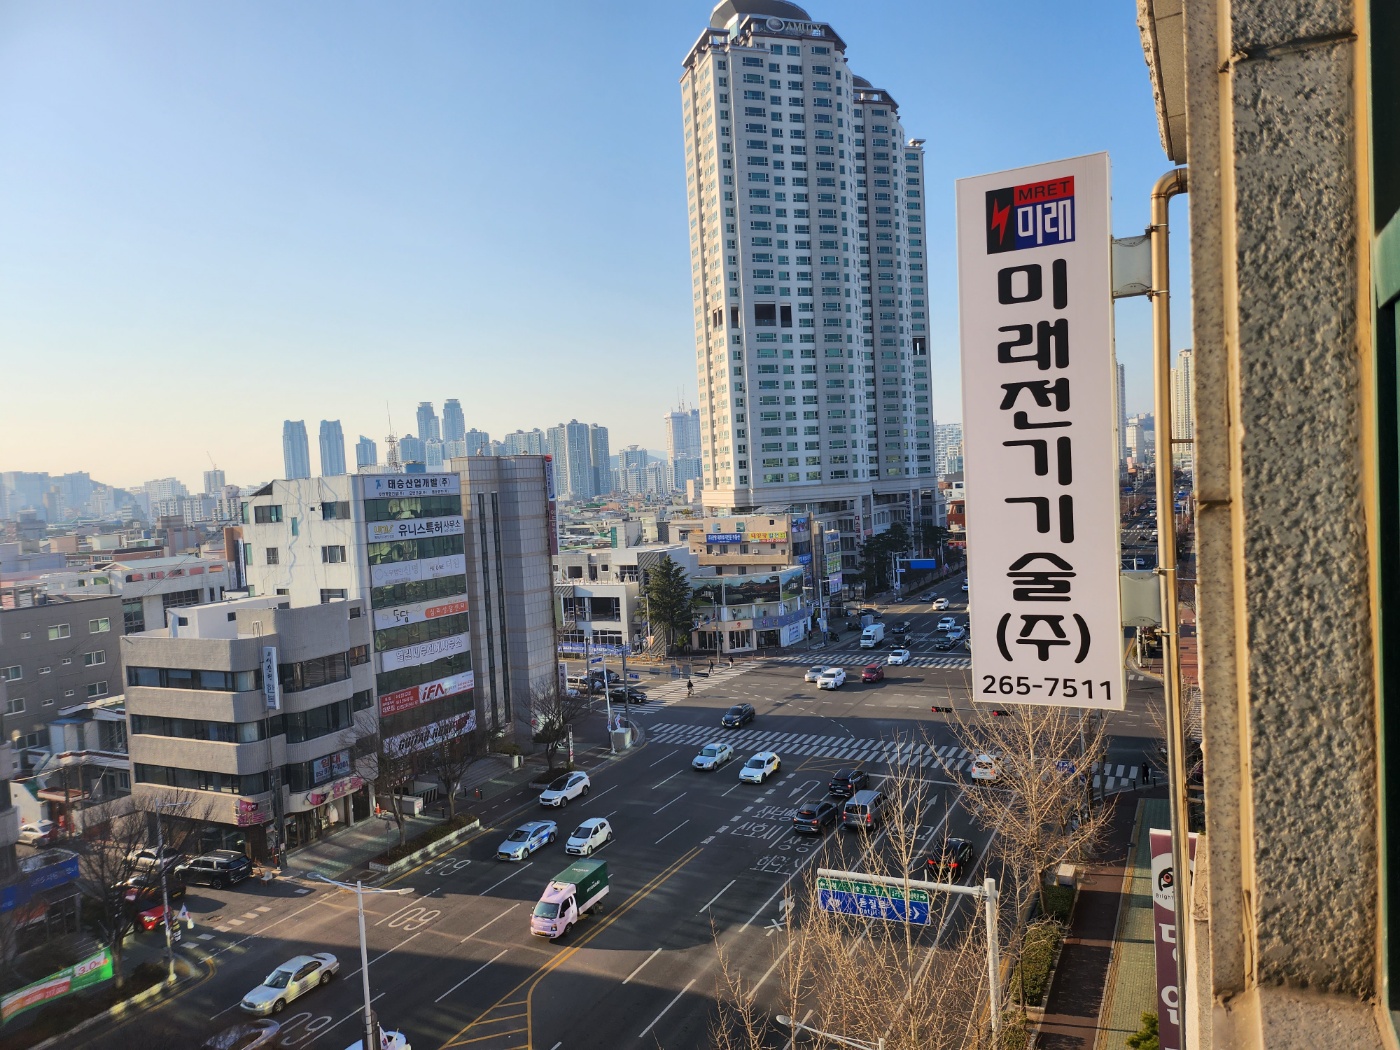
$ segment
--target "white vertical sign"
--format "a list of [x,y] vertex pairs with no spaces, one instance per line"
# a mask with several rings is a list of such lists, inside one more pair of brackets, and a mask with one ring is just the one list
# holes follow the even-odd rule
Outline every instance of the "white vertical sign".
[[957,210],[964,444],[974,699],[1121,710],[1124,704],[1119,583],[1118,501],[1110,253],[1109,155],[1095,154],[957,182]]
[[273,646],[264,646],[262,652],[263,689],[265,697],[265,706],[268,711],[275,711],[280,709],[280,685],[278,675],[277,647]]

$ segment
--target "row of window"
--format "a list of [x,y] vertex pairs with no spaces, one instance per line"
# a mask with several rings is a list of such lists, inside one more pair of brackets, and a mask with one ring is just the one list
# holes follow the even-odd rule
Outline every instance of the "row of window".
[[404,624],[375,632],[374,643],[377,652],[401,648],[455,635],[463,635],[469,632],[468,616],[464,613],[431,619],[416,623]]
[[[23,680],[23,667],[19,664],[0,667],[0,680],[11,682]],[[89,667],[105,665],[107,661],[107,654],[103,649],[84,654],[83,659],[84,666]],[[52,665],[43,665],[38,668],[38,675],[46,675],[52,673]],[[73,662],[73,657],[63,657],[59,666],[70,666]]]
[[[16,696],[7,698],[5,706],[5,713],[9,715],[25,714],[27,707],[26,697]],[[89,683],[85,689],[86,698],[90,700],[107,696],[109,687],[106,679],[97,682]],[[69,688],[64,690],[63,697],[68,700],[76,700],[76,688]],[[55,700],[52,696],[42,700],[41,706],[45,707],[54,706]]]
[[425,664],[397,669],[381,673],[376,678],[377,691],[382,695],[472,670],[471,653],[466,651]]
[[467,593],[465,575],[454,575],[433,579],[375,587],[371,588],[371,606],[375,609],[388,608],[445,598],[463,596]]
[[285,736],[288,743],[301,743],[354,727],[354,713],[373,707],[373,691],[363,689],[351,698],[327,704],[306,712],[289,712],[250,722],[232,723],[208,720],[131,714],[132,733],[189,740],[242,744],[259,742],[271,736]]
[[438,536],[421,539],[409,539],[367,544],[369,564],[373,565],[418,560],[464,554],[464,543],[462,535],[452,536]]
[[134,767],[135,782],[192,790],[219,792],[245,796],[263,793],[271,790],[268,772],[240,775],[137,763]]
[[436,494],[432,495],[410,496],[364,501],[366,520],[372,522],[378,521],[455,516],[461,514],[461,497],[456,495]]
[[369,647],[363,644],[344,652],[293,663],[279,664],[278,669],[281,690],[285,693],[298,692],[349,679],[353,666],[369,662]]

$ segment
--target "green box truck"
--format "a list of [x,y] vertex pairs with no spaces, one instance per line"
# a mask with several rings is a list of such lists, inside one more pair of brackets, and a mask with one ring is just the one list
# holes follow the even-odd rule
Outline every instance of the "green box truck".
[[531,933],[552,940],[565,935],[570,927],[576,923],[605,897],[609,890],[609,875],[606,861],[589,859],[575,862],[561,872],[547,885],[531,917]]

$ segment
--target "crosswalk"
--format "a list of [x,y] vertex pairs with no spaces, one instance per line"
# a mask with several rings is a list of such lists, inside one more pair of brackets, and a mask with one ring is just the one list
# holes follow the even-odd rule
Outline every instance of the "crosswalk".
[[[886,665],[886,652],[866,650],[842,651],[814,650],[790,656],[767,657],[764,662],[771,665],[807,666],[829,665],[851,667],[876,663]],[[906,665],[896,665],[886,670],[897,670],[899,666],[925,667],[965,668],[970,666],[971,656],[964,654],[930,655],[913,655]]]
[[[850,736],[795,733],[753,729],[719,730],[713,727],[678,723],[658,723],[647,728],[646,738],[652,744],[693,746],[697,748],[714,741],[725,741],[733,746],[737,756],[767,750],[777,752],[780,757],[795,756],[833,759],[857,765],[876,763],[901,767],[911,771],[954,776],[966,773],[976,753],[955,744],[937,746],[918,740],[883,740]],[[1138,766],[1110,763],[1104,768],[1094,763],[1094,789],[1109,792],[1131,789],[1137,784]]]

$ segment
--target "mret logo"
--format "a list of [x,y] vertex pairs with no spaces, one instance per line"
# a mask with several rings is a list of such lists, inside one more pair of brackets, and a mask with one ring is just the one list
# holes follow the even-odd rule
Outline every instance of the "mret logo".
[[994,190],[986,192],[987,252],[993,254],[1074,241],[1074,180],[1071,176]]

